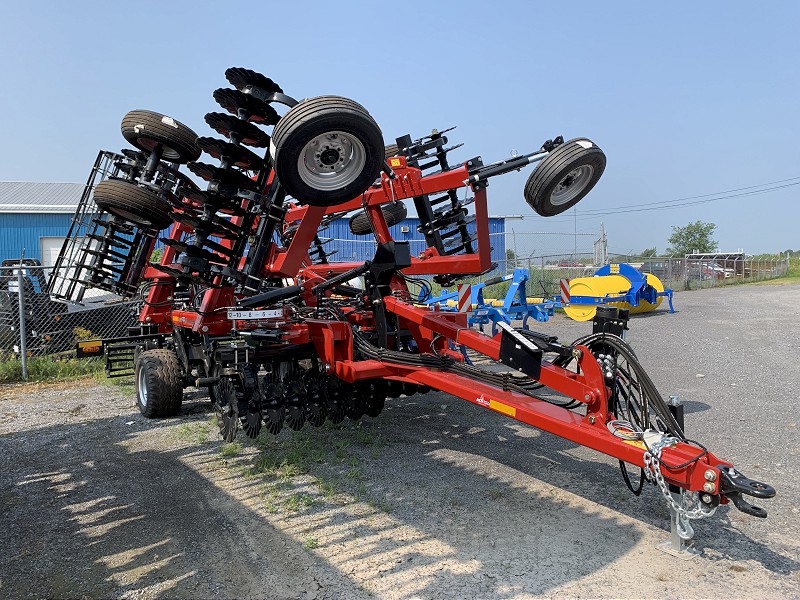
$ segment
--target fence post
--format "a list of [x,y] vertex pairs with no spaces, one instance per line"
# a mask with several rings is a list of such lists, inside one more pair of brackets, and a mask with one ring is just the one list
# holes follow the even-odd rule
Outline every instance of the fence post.
[[17,285],[19,316],[19,325],[18,329],[20,337],[20,342],[19,347],[20,351],[22,375],[23,382],[27,380],[27,358],[25,316],[24,281],[23,277],[24,249],[23,251],[19,266],[17,270]]

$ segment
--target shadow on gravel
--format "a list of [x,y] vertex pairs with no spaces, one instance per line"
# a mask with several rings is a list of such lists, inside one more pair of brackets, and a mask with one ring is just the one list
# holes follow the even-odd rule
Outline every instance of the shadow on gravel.
[[[301,598],[316,594],[324,577],[340,579],[339,574],[228,494],[188,467],[180,458],[197,448],[163,452],[136,448],[139,433],[158,435],[176,420],[153,422],[131,413],[112,418],[0,436],[0,525],[4,547],[0,557],[0,598],[215,597]],[[338,588],[345,596],[358,597],[362,591],[345,580]],[[183,416],[207,412],[202,405],[189,405]],[[219,443],[205,449],[219,458]]]
[[[640,500],[625,492],[617,467],[580,447],[449,398],[441,411],[441,396],[403,398],[391,404],[379,419],[365,421],[363,428],[383,436],[382,448],[349,448],[364,474],[366,491],[376,506],[383,502],[395,508],[383,512],[362,502],[335,503],[322,500],[291,515],[273,517],[288,524],[297,537],[315,541],[316,553],[275,527],[264,515],[263,486],[230,470],[225,491],[196,472],[219,463],[221,443],[215,442],[166,451],[152,450],[153,440],[179,423],[205,419],[207,408],[198,394],[185,408],[180,420],[147,421],[137,414],[0,436],[0,521],[4,543],[0,559],[1,595],[7,597],[258,597],[281,598],[326,597],[362,598],[369,592],[382,597],[512,597],[522,593],[541,595],[585,577],[630,553],[643,536],[639,530],[608,513],[575,501],[574,495],[666,530],[668,516],[662,500],[652,491]],[[798,564],[716,521],[698,526],[698,538],[724,558],[757,560],[772,572],[784,574],[798,571]],[[304,434],[332,457],[337,431],[306,427]],[[311,463],[308,472],[319,477],[331,465]]]
[[[447,412],[431,408],[432,398],[416,396],[400,400],[383,414],[383,431],[389,430],[387,445],[412,444],[410,461],[426,462],[433,458],[470,474],[474,479],[461,485],[479,489],[485,479],[510,488],[521,487],[514,477],[504,478],[501,467],[506,467],[663,530],[665,542],[669,534],[669,516],[665,502],[655,487],[647,484],[641,497],[635,497],[625,487],[616,461],[560,438],[468,405],[457,409],[458,414],[450,414],[452,405],[461,400],[446,398]],[[719,509],[718,513],[709,519],[694,522],[696,546],[711,550],[711,560],[754,560],[773,573],[786,575],[800,571],[800,563],[752,539],[731,525],[727,512],[737,510],[730,505]],[[573,512],[572,523],[565,523],[574,539],[592,540],[589,545],[602,554],[603,563],[611,562],[624,553],[634,544],[625,525],[603,519],[594,514],[587,521],[584,509],[567,506]],[[550,551],[554,550],[553,539],[560,538],[562,532],[544,529],[540,537]],[[688,413],[709,409],[703,402],[687,402]],[[564,508],[545,502],[535,516]],[[542,498],[531,494],[528,499],[532,505],[541,502]],[[608,538],[606,530],[616,528],[617,538]],[[414,420],[415,428],[402,427],[410,419]],[[493,463],[485,467],[477,454]],[[571,564],[580,569],[580,557]],[[430,450],[432,441],[436,442],[434,451]],[[762,503],[769,510],[769,500]]]
[[669,313],[668,306],[664,300],[664,304],[654,311],[634,314],[630,318],[630,325],[633,326],[638,319],[647,319],[669,317],[673,318],[682,311],[675,305],[675,313]]
[[708,403],[700,401],[687,400],[683,400],[682,403],[684,407],[685,414],[691,414],[695,413],[704,412],[712,408]]

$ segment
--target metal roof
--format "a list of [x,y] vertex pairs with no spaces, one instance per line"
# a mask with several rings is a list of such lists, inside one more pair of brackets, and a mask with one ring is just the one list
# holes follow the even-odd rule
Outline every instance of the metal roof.
[[77,183],[10,182],[0,182],[0,213],[73,213],[78,205],[86,185]]

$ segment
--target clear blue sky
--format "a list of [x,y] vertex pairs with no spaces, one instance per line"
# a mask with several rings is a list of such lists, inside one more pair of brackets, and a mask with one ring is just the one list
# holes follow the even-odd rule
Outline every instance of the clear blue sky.
[[211,135],[202,117],[217,108],[211,91],[227,85],[223,73],[228,66],[243,66],[265,73],[296,98],[327,94],[350,96],[366,106],[382,127],[387,142],[406,132],[416,136],[457,124],[450,140],[466,143],[452,157],[461,161],[479,154],[488,162],[536,149],[546,138],[588,136],[601,146],[609,157],[606,172],[594,191],[571,212],[549,219],[535,217],[521,195],[529,170],[493,179],[488,192],[492,214],[526,214],[526,221],[509,223],[518,231],[596,232],[604,222],[612,251],[637,251],[654,246],[663,252],[672,227],[698,220],[716,223],[720,249],[758,253],[800,248],[800,184],[760,194],[660,210],[611,214],[614,208],[710,194],[795,178],[778,185],[800,183],[800,3],[688,2],[480,2],[476,1],[306,2],[7,2],[3,8],[0,67],[4,79],[0,99],[0,181],[85,181],[98,149],[118,150],[126,145],[119,132],[119,120],[129,109],[144,108],[166,113],[193,127],[201,135]]

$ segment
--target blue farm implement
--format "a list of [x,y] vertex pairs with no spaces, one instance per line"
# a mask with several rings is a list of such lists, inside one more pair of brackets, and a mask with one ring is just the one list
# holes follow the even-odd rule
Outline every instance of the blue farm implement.
[[589,321],[595,317],[597,306],[608,305],[628,309],[631,314],[636,314],[654,311],[661,303],[665,296],[668,301],[670,313],[674,313],[672,301],[673,290],[664,288],[662,282],[652,273],[642,273],[627,263],[613,263],[602,267],[591,277],[574,278],[569,281],[569,293],[567,298],[562,297],[564,311],[572,319],[578,321]]
[[[516,268],[513,273],[492,278],[484,282],[470,285],[470,312],[467,319],[469,327],[477,326],[483,332],[486,325],[491,325],[492,336],[498,334],[498,322],[504,322],[510,325],[512,320],[521,321],[523,330],[528,330],[531,320],[538,322],[546,322],[557,307],[557,302],[545,299],[528,298],[526,294],[526,284],[529,279],[529,271],[524,268]],[[457,298],[459,292],[444,290],[441,294],[423,302],[429,306],[438,305],[440,310],[451,311],[458,311]],[[511,282],[503,299],[484,298],[484,289],[505,282]]]

